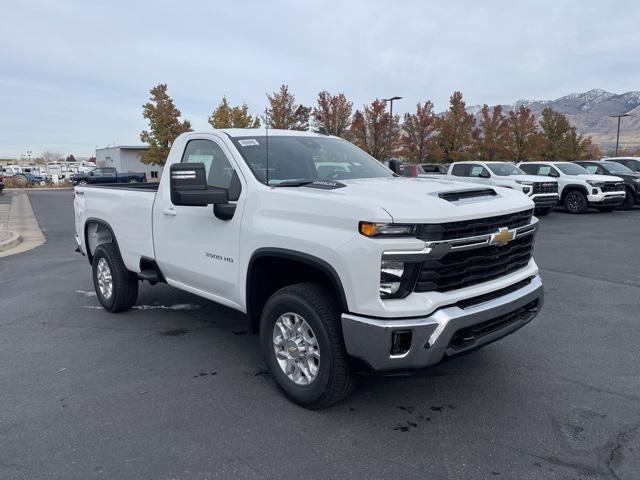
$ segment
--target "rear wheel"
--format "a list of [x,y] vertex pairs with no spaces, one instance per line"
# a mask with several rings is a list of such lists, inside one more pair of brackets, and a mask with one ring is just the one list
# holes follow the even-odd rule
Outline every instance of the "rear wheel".
[[78,185],[86,185],[88,184],[87,180],[81,179],[83,180],[78,181]]
[[580,214],[585,213],[588,209],[588,201],[586,195],[581,191],[577,190],[573,190],[568,193],[565,198],[564,203],[565,207],[569,213],[576,214]]
[[635,204],[635,200],[633,191],[629,188],[628,189],[627,187],[626,192],[625,200],[623,204],[623,208],[626,210],[630,210],[634,208]]
[[288,286],[274,293],[265,306],[261,317],[260,332],[262,355],[277,385],[290,400],[310,409],[319,409],[327,407],[341,400],[350,394],[355,384],[355,377],[350,367],[342,336],[339,308],[334,295],[321,285],[307,283]]
[[137,179],[133,178],[129,179],[128,183],[137,183]]
[[95,251],[92,264],[94,286],[98,299],[104,308],[113,313],[129,310],[136,303],[138,292],[138,281],[137,277],[126,269],[119,252],[116,246],[112,243],[106,243],[98,246]]

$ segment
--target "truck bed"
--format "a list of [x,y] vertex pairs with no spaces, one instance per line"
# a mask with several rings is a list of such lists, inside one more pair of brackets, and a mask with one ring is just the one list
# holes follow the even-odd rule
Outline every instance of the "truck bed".
[[118,240],[121,255],[125,264],[130,271],[139,272],[140,268],[139,262],[141,257],[154,258],[154,253],[152,233],[152,218],[154,201],[158,187],[156,183],[113,184],[85,185],[75,187],[75,208],[77,231],[82,231],[86,222],[93,220],[99,221],[107,225]]

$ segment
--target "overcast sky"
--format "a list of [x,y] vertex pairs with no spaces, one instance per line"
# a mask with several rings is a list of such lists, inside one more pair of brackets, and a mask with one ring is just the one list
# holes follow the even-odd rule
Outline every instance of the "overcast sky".
[[521,98],[552,99],[566,94],[600,88],[619,93],[640,89],[640,1],[563,1],[446,1],[249,1],[65,1],[3,0],[0,16],[0,156],[19,156],[32,149],[34,156],[47,149],[78,155],[92,155],[96,145],[139,143],[139,133],[145,126],[141,111],[151,86],[164,81],[177,105],[196,130],[207,130],[207,116],[225,93],[232,103],[247,102],[252,112],[264,111],[267,94],[287,82],[300,103],[313,104],[318,91],[343,92],[359,107],[375,98],[397,95],[405,97],[396,105],[400,114],[415,107],[416,103],[431,99],[439,112],[446,108],[450,92],[461,89],[468,104],[512,103]]

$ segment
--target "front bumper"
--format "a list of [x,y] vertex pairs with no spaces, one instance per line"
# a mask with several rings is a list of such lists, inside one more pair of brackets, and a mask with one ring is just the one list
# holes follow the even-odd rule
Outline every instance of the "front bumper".
[[535,209],[542,208],[552,208],[556,206],[559,202],[559,195],[555,194],[545,194],[543,195],[535,195],[531,197],[535,204]]
[[588,195],[587,197],[589,204],[593,206],[610,206],[622,204],[624,201],[626,196],[626,192],[622,191],[620,192],[603,193]]
[[[437,364],[445,358],[478,348],[514,332],[535,318],[543,303],[543,287],[540,278],[537,274],[525,285],[496,298],[486,300],[486,296],[477,299],[480,303],[470,305],[468,301],[442,308],[427,317],[404,319],[376,319],[350,314],[342,314],[342,327],[345,344],[348,354],[364,361],[375,371],[388,371],[417,369]],[[411,331],[411,342],[407,351],[401,355],[391,355],[393,333],[400,331]]]

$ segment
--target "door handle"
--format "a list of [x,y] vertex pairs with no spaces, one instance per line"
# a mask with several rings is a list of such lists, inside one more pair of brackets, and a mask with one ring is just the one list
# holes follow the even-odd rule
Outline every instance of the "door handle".
[[173,208],[170,207],[163,210],[163,214],[167,216],[175,216],[177,215],[177,211]]

